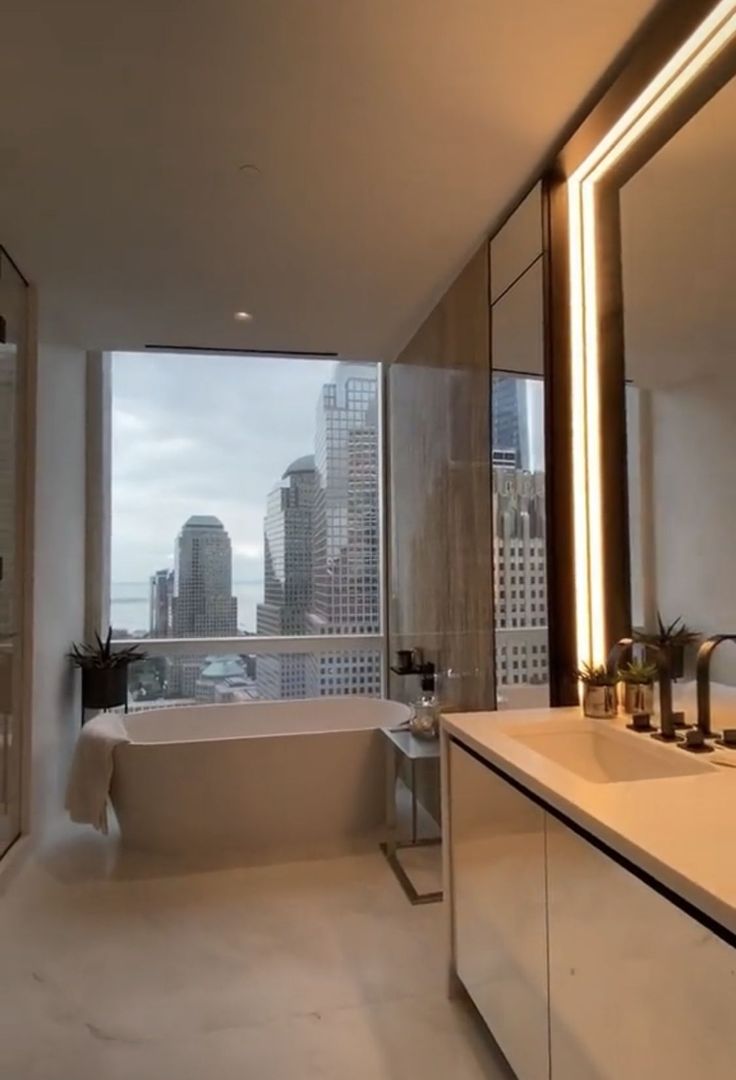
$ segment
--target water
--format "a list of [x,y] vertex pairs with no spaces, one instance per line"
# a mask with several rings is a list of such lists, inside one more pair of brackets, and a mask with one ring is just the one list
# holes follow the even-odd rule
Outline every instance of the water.
[[[111,624],[115,630],[125,630],[129,632],[148,632],[150,624],[150,599],[148,582],[114,582],[111,586]],[[237,581],[233,583],[234,594],[238,601],[238,626],[240,630],[256,632],[256,607],[263,597],[263,581]]]

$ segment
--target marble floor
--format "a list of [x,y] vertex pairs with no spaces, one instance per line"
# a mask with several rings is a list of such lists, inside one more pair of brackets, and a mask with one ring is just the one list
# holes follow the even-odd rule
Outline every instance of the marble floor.
[[374,853],[316,862],[261,867],[206,869],[117,854],[114,843],[82,830],[66,831],[37,859],[26,864],[0,897],[0,1077],[10,1080],[310,1080],[506,1080],[510,1077],[466,1002],[450,1002],[445,994],[443,905],[410,907],[382,857]]

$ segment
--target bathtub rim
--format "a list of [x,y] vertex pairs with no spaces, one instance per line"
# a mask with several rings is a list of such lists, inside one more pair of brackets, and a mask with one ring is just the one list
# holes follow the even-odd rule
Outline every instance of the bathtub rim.
[[[237,742],[248,739],[272,739],[288,737],[301,737],[330,734],[352,734],[364,731],[379,731],[385,728],[397,728],[409,719],[411,708],[408,704],[387,698],[376,698],[358,695],[337,695],[326,699],[321,697],[263,702],[204,703],[199,705],[173,705],[121,715],[128,736],[127,741],[119,743],[119,748],[159,746],[177,746],[197,743],[226,742]],[[145,716],[149,712],[153,714],[180,712],[185,714],[189,709],[224,710],[246,709],[252,706],[269,706],[279,707],[284,711],[295,705],[310,704],[323,704],[326,700],[332,703],[339,702],[353,704],[358,700],[379,704],[388,704],[395,707],[396,712],[402,714],[402,720],[397,715],[393,723],[367,723],[363,726],[311,728],[307,730],[280,730],[264,732],[245,732],[237,734],[215,734],[204,737],[136,739],[128,727],[128,720]]]

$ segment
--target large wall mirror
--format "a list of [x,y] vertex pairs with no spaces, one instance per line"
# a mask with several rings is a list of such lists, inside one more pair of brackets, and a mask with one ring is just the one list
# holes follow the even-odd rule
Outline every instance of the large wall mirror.
[[[736,235],[736,79],[726,83],[617,190],[621,250],[631,624],[634,630],[656,632],[659,614],[666,624],[678,618],[703,634],[736,632]],[[715,701],[736,698],[736,645],[721,648],[714,663]],[[682,694],[693,691],[694,649],[690,648],[683,675]],[[606,435],[605,400],[601,427]]]

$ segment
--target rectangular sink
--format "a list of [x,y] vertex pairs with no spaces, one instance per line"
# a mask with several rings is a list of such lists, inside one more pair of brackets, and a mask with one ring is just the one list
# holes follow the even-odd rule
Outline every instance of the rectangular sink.
[[598,783],[630,782],[708,773],[715,774],[715,768],[700,757],[684,752],[671,745],[656,744],[648,735],[630,733],[607,726],[605,721],[582,719],[578,721],[558,722],[553,721],[506,731],[508,736],[533,751],[589,782]]

